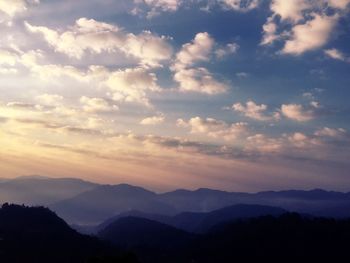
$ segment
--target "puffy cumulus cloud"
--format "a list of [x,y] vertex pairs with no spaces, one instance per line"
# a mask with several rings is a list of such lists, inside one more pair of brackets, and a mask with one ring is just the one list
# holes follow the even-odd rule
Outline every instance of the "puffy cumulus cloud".
[[302,105],[296,104],[283,104],[281,107],[281,113],[286,117],[293,120],[300,122],[306,122],[311,120],[315,118],[315,114],[314,110],[310,109],[305,109]]
[[292,146],[300,148],[304,148],[311,145],[317,145],[318,143],[318,141],[308,137],[308,136],[303,133],[299,132],[296,132],[288,136],[285,136],[287,139],[291,144],[291,146]]
[[177,126],[180,127],[191,128],[191,133],[198,134],[204,134],[210,137],[219,139],[222,138],[229,141],[234,140],[247,133],[248,131],[248,124],[241,122],[237,123],[229,124],[223,121],[212,118],[208,118],[204,119],[199,117],[194,117],[187,121],[180,119],[177,120]]
[[174,80],[179,83],[179,87],[180,91],[185,92],[195,92],[207,94],[212,95],[223,93],[227,91],[228,87],[226,84],[216,80],[213,76],[207,69],[203,68],[191,68],[187,69],[181,69],[177,71],[174,75]]
[[327,56],[333,59],[338,60],[345,61],[349,61],[350,63],[350,58],[347,58],[345,54],[344,54],[340,51],[338,49],[332,48],[333,49],[328,49],[324,51]]
[[300,55],[305,52],[318,49],[327,44],[334,29],[340,17],[346,14],[345,10],[349,4],[349,0],[299,0],[288,1],[280,0],[272,0],[270,4],[272,15],[268,17],[267,21],[263,26],[263,36],[261,41],[261,45],[269,45],[277,41],[284,42],[283,47],[280,53],[283,54]]
[[275,14],[281,17],[281,20],[290,20],[295,23],[304,18],[302,12],[307,9],[311,7],[308,0],[294,0],[290,1],[280,0],[272,0],[270,8],[274,13]]
[[195,63],[201,61],[208,61],[210,57],[209,56],[214,48],[215,40],[206,32],[201,32],[203,33],[198,33],[192,41],[183,45],[181,50],[177,53],[176,58],[176,62],[174,67],[178,68],[182,68],[193,65]]
[[157,78],[155,74],[149,72],[143,68],[129,68],[131,69],[119,70],[109,73],[107,80],[103,83],[111,90],[113,99],[117,101],[135,102],[150,106],[149,98],[148,100],[147,96],[147,92],[149,91],[153,92],[161,90],[157,83]]
[[317,49],[323,46],[329,41],[330,35],[336,24],[338,20],[339,16],[337,15],[330,16],[315,14],[313,14],[313,18],[304,24],[295,25],[292,29],[292,33],[291,38],[287,40],[282,50],[282,53],[287,54],[299,55],[307,51]]
[[225,9],[229,9],[242,12],[246,12],[254,9],[258,7],[261,1],[262,0],[218,0],[218,1]]
[[154,116],[145,118],[142,120],[141,120],[140,124],[145,125],[157,125],[163,123],[165,119],[165,116],[162,114],[161,114]]
[[157,83],[157,76],[144,67],[128,68],[121,70],[112,70],[102,66],[91,65],[86,69],[82,69],[71,66],[51,64],[46,64],[39,61],[42,57],[42,53],[39,51],[30,51],[21,55],[20,63],[29,69],[35,75],[46,81],[51,81],[56,79],[61,80],[62,77],[67,77],[92,87],[95,86],[108,90],[108,96],[115,101],[139,103],[148,106],[152,106],[148,98],[148,92],[157,92],[161,90]]
[[138,60],[139,63],[146,66],[156,67],[160,66],[160,62],[170,59],[172,55],[172,47],[168,42],[168,38],[164,36],[158,36],[148,31],[144,31],[137,35],[126,32],[117,26],[97,21],[92,19],[80,18],[76,22],[69,30],[61,32],[59,30],[55,30],[42,26],[34,26],[27,22],[25,22],[26,27],[30,32],[42,34],[47,43],[57,51],[65,54],[71,57],[79,59],[88,51],[99,54],[103,52],[114,53],[120,52],[131,58]]
[[271,115],[267,115],[266,111],[268,109],[267,105],[263,104],[259,105],[255,103],[256,102],[250,100],[250,101],[246,102],[246,106],[240,103],[236,103],[232,105],[232,109],[237,112],[241,113],[245,116],[256,120],[263,121],[279,120],[281,115],[277,112]]
[[84,111],[91,113],[103,113],[116,111],[119,109],[117,105],[114,105],[110,103],[106,100],[102,98],[91,98],[84,96],[80,98],[80,102],[83,106]]
[[[211,55],[214,51],[215,41],[207,32],[197,33],[193,40],[189,43],[184,44],[179,52],[177,53],[175,61],[171,67],[171,69],[174,73],[174,79],[179,85],[180,91],[187,92],[195,92],[207,94],[217,94],[226,92],[228,88],[227,85],[215,79],[212,73],[204,67],[195,67],[195,64],[199,62],[204,62],[209,60]],[[227,50],[222,51],[227,53]]]
[[19,13],[21,13],[27,10],[27,7],[28,3],[33,2],[40,2],[38,1],[34,1],[16,0],[0,0],[0,12],[4,13],[9,16],[12,17]]

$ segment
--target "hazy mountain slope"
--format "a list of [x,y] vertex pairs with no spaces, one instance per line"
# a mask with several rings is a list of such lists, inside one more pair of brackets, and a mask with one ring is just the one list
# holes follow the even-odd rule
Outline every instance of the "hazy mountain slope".
[[101,230],[107,227],[122,218],[130,217],[135,217],[142,218],[166,224],[185,231],[196,233],[204,233],[217,224],[233,220],[250,218],[269,215],[274,216],[278,216],[287,212],[286,210],[274,207],[255,205],[233,205],[207,213],[191,212],[184,212],[174,216],[168,216],[146,213],[138,211],[130,211],[109,219],[95,228],[95,231]]
[[89,224],[100,223],[109,218],[120,213],[131,210],[148,211],[146,212],[164,214],[174,213],[172,207],[157,200],[157,195],[154,193],[145,189],[125,184],[112,186],[108,185],[97,187],[91,190],[78,195],[73,198],[59,202],[49,207],[70,223],[83,224]]
[[92,189],[98,185],[96,184],[78,179],[68,178],[61,178],[57,179],[35,176],[26,176],[0,182],[0,203],[6,203],[4,202],[31,205],[46,205],[60,201],[69,198],[86,191]]
[[350,206],[350,193],[344,193],[320,190],[319,189],[308,191],[297,190],[283,191],[274,191],[255,193],[238,193],[221,191],[206,189],[200,189],[195,191],[183,190],[179,190],[162,194],[159,197],[161,201],[173,206],[179,211],[184,211],[207,212],[222,208],[226,206],[238,204],[254,204],[278,207],[291,211],[303,213],[308,213],[320,216],[341,217],[350,217],[350,210],[345,210],[342,208]]

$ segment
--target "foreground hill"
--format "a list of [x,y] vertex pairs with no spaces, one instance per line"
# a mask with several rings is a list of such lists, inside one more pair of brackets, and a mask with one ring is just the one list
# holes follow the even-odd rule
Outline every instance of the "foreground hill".
[[21,263],[25,262],[34,263],[45,263],[49,262],[58,263],[75,262],[73,263],[88,262],[137,262],[131,258],[129,259],[119,254],[117,250],[110,247],[95,238],[82,235],[73,230],[61,219],[48,209],[40,207],[32,208],[21,206],[4,204],[0,210],[0,262],[5,263]]
[[318,218],[306,218],[296,214],[285,214],[280,217],[262,217],[218,225],[211,230],[211,232],[204,236],[183,254],[191,255],[193,262],[201,262],[205,263],[218,262],[349,262],[350,258],[348,251],[348,245],[350,241],[350,220],[338,221],[332,219]]
[[297,214],[284,214],[278,217],[268,216],[241,220],[219,224],[211,228],[209,232],[201,235],[190,235],[181,231],[147,219],[128,217],[118,220],[100,232],[99,237],[111,241],[120,246],[124,246],[136,253],[144,263],[172,263],[179,262],[183,263],[246,262],[348,262],[350,258],[348,251],[348,245],[350,241],[350,221],[338,221],[330,219],[303,217]]
[[78,179],[68,178],[50,178],[39,176],[27,176],[25,177],[19,177],[14,179],[0,180],[0,204],[5,203],[11,203],[31,205],[48,205],[66,199],[71,198],[81,193],[89,190],[97,186],[96,184]]
[[168,225],[144,218],[134,217],[130,216],[121,218],[112,223],[98,233],[98,236],[115,244],[126,248],[133,247],[140,247],[142,246],[149,249],[153,248],[162,249],[177,249],[180,247],[185,247],[188,242],[194,237],[191,234]]

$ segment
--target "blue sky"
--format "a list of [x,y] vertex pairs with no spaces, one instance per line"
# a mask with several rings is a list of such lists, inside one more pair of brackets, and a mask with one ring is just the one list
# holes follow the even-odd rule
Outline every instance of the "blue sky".
[[172,0],[70,1],[0,0],[0,28],[3,37],[0,43],[0,138],[2,145],[0,164],[4,178],[30,174],[39,174],[56,177],[79,177],[100,182],[112,183],[125,182],[151,187],[160,191],[182,187],[187,188],[206,187],[245,191],[296,188],[307,189],[319,187],[329,189],[348,190],[350,186],[349,170],[350,140],[349,104],[350,62],[350,0],[194,0],[190,1]]

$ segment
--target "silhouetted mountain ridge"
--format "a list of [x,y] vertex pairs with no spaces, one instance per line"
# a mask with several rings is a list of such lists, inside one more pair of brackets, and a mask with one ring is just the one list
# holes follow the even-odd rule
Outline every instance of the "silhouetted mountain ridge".
[[34,263],[45,263],[49,262],[54,263],[70,262],[79,263],[84,263],[96,257],[105,260],[109,258],[116,259],[112,261],[94,261],[97,262],[136,262],[136,260],[128,261],[123,259],[124,256],[118,250],[107,245],[96,238],[82,235],[73,230],[60,218],[54,212],[42,207],[29,207],[4,204],[0,210],[0,254],[2,263],[21,263],[25,262]]

